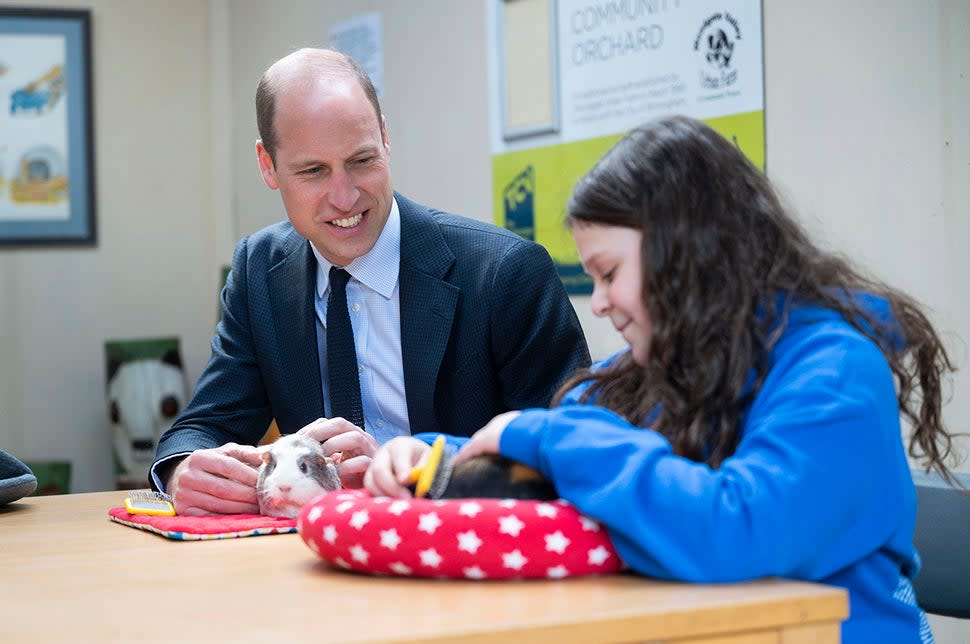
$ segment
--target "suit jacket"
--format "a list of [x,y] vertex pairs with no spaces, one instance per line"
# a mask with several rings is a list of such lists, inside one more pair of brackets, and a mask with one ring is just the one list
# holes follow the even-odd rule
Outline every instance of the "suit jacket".
[[[496,226],[423,207],[395,193],[401,216],[400,304],[402,353],[406,399],[411,432],[443,432],[468,437],[497,414],[511,409],[544,406],[567,376],[591,362],[582,329],[546,249]],[[221,296],[223,315],[211,344],[212,354],[188,406],[160,440],[155,462],[171,455],[231,442],[256,445],[274,417],[282,434],[292,433],[324,414],[314,306],[317,264],[308,242],[286,222],[280,222],[243,239],[236,248],[229,277]]]

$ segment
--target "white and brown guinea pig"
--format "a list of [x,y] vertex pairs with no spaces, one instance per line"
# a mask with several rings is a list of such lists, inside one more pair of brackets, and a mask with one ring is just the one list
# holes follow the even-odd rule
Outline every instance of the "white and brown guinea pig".
[[335,464],[324,452],[322,446],[318,441],[302,435],[291,434],[283,436],[266,448],[261,455],[263,462],[259,469],[257,492],[260,513],[269,516],[295,518],[304,505],[323,493],[339,489],[341,485]]

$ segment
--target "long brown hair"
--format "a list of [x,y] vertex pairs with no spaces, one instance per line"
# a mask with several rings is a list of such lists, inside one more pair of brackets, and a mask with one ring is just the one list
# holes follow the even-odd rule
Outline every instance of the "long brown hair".
[[[614,146],[577,185],[568,204],[567,225],[600,224],[628,227],[644,232],[641,252],[643,299],[654,329],[647,366],[638,366],[627,352],[606,369],[581,372],[565,383],[552,402],[557,405],[565,391],[585,381],[592,381],[585,395],[639,425],[650,415],[650,426],[665,436],[679,455],[716,467],[738,447],[740,418],[761,387],[768,370],[767,357],[786,325],[789,303],[795,301],[832,309],[881,347],[894,375],[900,411],[914,427],[908,451],[952,481],[945,462],[952,449],[952,437],[941,424],[941,378],[954,369],[941,340],[918,303],[907,295],[861,273],[843,257],[821,250],[783,207],[769,181],[738,148],[703,123],[686,117],[669,117],[634,130]],[[895,323],[878,320],[850,294],[861,292],[885,297],[891,307]]]

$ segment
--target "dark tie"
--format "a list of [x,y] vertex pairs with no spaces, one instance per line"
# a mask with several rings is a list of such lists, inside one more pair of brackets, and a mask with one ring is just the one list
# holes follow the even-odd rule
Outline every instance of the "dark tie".
[[357,360],[352,327],[347,307],[346,286],[350,276],[345,270],[334,266],[330,270],[330,292],[328,300],[327,325],[327,352],[331,417],[343,417],[363,429],[364,425]]

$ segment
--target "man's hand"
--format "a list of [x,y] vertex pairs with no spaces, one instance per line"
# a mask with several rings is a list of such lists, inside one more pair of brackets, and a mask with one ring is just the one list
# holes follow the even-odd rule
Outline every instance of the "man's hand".
[[418,439],[411,437],[400,436],[392,439],[379,448],[375,454],[364,476],[364,486],[373,496],[387,496],[395,498],[409,498],[413,495],[408,487],[410,473],[413,467],[426,461],[431,450],[429,445]]
[[359,488],[363,486],[363,478],[378,447],[376,440],[359,427],[340,417],[329,419],[318,419],[300,429],[297,433],[309,436],[321,442],[326,455],[334,459],[343,486],[347,488]]
[[255,447],[229,443],[217,448],[196,450],[177,464],[165,489],[175,500],[176,513],[180,515],[195,515],[258,514],[259,510],[256,489],[260,456]]

